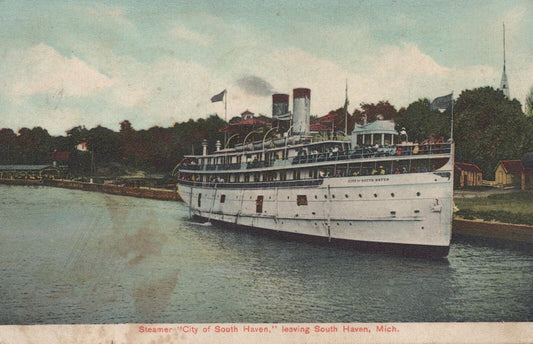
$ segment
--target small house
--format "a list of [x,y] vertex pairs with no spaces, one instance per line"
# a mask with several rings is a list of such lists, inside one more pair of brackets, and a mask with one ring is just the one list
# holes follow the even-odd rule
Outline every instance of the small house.
[[454,177],[454,186],[457,187],[478,186],[482,185],[482,172],[480,168],[475,164],[459,162],[455,162]]
[[501,160],[498,165],[495,172],[495,185],[502,187],[521,187],[522,175],[524,168],[523,164],[521,160]]

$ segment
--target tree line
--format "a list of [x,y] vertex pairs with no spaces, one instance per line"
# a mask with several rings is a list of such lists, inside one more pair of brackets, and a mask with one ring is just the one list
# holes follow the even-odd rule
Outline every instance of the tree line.
[[[157,126],[144,130],[136,130],[128,120],[121,121],[119,132],[100,126],[90,129],[80,126],[69,129],[64,136],[52,136],[42,127],[22,128],[16,132],[8,128],[0,129],[0,164],[51,164],[54,152],[69,152],[69,158],[58,163],[66,165],[73,175],[97,174],[111,176],[140,170],[152,173],[169,174],[185,154],[201,153],[201,142],[207,139],[210,151],[214,150],[216,141],[224,142],[229,136],[220,130],[228,124],[215,114],[205,118],[178,123],[166,128]],[[533,117],[525,114],[519,101],[507,99],[502,92],[489,87],[463,90],[453,105],[453,134],[456,145],[456,161],[474,163],[482,169],[485,179],[493,179],[498,161],[506,159],[521,159],[526,152],[533,151]],[[398,110],[386,100],[375,103],[363,103],[346,117],[344,106],[334,110],[334,127],[342,131],[347,118],[349,132],[358,124],[383,119],[395,121],[397,129],[406,128],[410,142],[422,141],[432,136],[449,138],[451,134],[452,111],[451,107],[442,112],[430,110],[430,99],[420,99]],[[87,151],[80,151],[75,147],[81,142],[87,142]],[[255,139],[261,139],[267,128],[257,131]],[[261,116],[262,121],[273,125],[268,117]],[[318,121],[317,117],[313,116],[312,121]],[[238,119],[234,118],[229,123],[233,123]]]

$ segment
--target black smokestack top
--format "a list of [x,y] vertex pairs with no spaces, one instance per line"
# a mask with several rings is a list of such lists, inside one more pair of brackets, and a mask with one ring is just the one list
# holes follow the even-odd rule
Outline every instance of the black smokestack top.
[[302,98],[307,97],[305,98],[310,98],[310,96],[311,90],[307,88],[297,88],[293,89],[293,98]]
[[272,114],[273,118],[275,118],[279,116],[287,114],[289,111],[289,95],[287,94],[273,94],[272,97]]
[[288,105],[289,99],[289,95],[287,94],[274,94],[273,93],[272,98],[273,103],[287,103]]

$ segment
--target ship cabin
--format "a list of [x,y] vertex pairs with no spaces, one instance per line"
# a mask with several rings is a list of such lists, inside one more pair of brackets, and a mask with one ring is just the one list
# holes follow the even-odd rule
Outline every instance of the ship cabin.
[[245,188],[256,187],[284,187],[312,185],[319,185],[326,178],[354,177],[361,176],[427,172],[436,170],[446,164],[450,159],[451,144],[446,142],[417,144],[404,141],[400,134],[394,130],[394,122],[379,120],[370,124],[358,125],[348,137],[340,133],[327,137],[314,133],[275,138],[244,144],[238,144],[231,148],[221,149],[219,143],[216,150],[208,155],[205,142],[203,155],[187,155],[178,166],[180,183],[198,185],[217,185],[217,187]]

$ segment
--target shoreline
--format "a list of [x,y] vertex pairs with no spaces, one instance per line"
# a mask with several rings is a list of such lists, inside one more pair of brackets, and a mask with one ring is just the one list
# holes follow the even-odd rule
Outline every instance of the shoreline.
[[464,235],[477,236],[488,238],[502,239],[507,240],[526,243],[533,244],[533,226],[529,225],[505,223],[480,220],[470,220],[454,217],[452,221],[452,232]]
[[132,187],[109,184],[100,184],[58,179],[57,181],[52,179],[40,180],[6,179],[0,179],[0,184],[13,185],[37,185],[73,189],[85,191],[98,192],[116,195],[160,200],[175,201],[183,201],[178,192],[176,191],[158,188],[138,187]]
[[[158,188],[136,187],[131,187],[109,184],[99,184],[67,180],[36,180],[14,179],[0,179],[0,184],[13,185],[38,185],[81,190],[133,197],[184,202],[177,191]],[[454,217],[452,221],[452,232],[460,234],[522,242],[533,244],[533,226],[529,225],[504,223],[480,220],[470,220]]]

